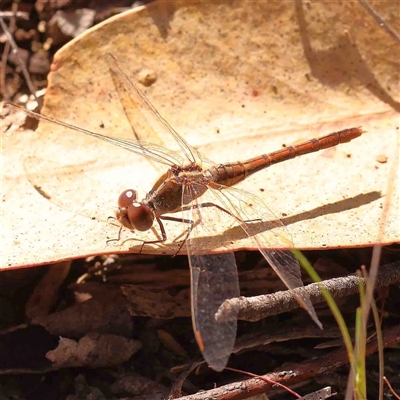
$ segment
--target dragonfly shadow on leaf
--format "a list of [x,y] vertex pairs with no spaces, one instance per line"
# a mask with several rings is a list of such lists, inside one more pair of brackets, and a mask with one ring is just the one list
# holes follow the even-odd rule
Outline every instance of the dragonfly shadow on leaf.
[[42,197],[64,210],[84,217],[93,220],[95,219],[107,223],[107,220],[116,208],[115,197],[119,192],[114,183],[112,194],[107,189],[110,185],[88,177],[82,170],[89,171],[96,168],[96,161],[86,162],[81,164],[65,165],[52,161],[32,156],[25,159],[24,164],[25,175],[33,187]]
[[[286,226],[299,222],[310,220],[326,215],[339,213],[360,207],[360,206],[374,202],[382,197],[382,193],[377,191],[357,195],[353,197],[341,200],[337,202],[326,204],[307,211],[289,216],[266,221],[265,220],[259,221],[256,220],[251,222],[251,231],[253,235],[261,234],[278,228],[282,228],[282,223]],[[220,247],[228,247],[236,241],[246,239],[248,235],[244,231],[239,224],[229,228],[222,232],[212,235],[212,238],[204,237],[198,240],[198,244],[194,238],[192,244],[206,247],[212,243],[218,243]]]
[[321,216],[340,213],[348,210],[355,209],[359,207],[373,202],[382,198],[382,193],[378,191],[372,191],[372,192],[360,194],[353,197],[344,199],[339,201],[323,205],[315,208],[311,210],[307,211],[291,216],[281,218],[281,221],[286,225],[288,225],[302,221],[310,220]]

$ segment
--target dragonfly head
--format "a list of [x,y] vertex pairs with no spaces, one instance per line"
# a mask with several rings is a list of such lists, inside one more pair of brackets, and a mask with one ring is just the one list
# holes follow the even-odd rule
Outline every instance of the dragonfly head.
[[152,227],[155,216],[153,210],[144,202],[137,202],[137,191],[129,189],[121,193],[118,200],[118,209],[116,212],[116,218],[122,225],[131,230],[146,231]]

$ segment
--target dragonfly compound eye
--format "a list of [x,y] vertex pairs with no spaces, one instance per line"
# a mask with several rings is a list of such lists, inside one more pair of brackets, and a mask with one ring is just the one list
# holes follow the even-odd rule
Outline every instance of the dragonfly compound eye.
[[128,208],[132,203],[137,201],[137,193],[135,190],[131,189],[123,191],[118,199],[118,206],[121,208]]
[[134,189],[129,189],[121,193],[118,200],[118,209],[116,213],[116,218],[122,225],[131,230],[145,231],[151,228],[153,224],[154,218],[154,214],[150,207],[146,204],[141,203],[137,202],[137,193]]
[[137,191],[130,189],[122,192],[118,199],[118,209],[116,212],[116,217],[119,222],[128,229],[133,230],[134,226],[129,219],[128,210],[130,206],[137,201]]
[[152,227],[154,219],[154,214],[152,210],[145,204],[136,202],[134,202],[127,208],[127,217],[130,223],[136,230],[143,231],[147,231]]

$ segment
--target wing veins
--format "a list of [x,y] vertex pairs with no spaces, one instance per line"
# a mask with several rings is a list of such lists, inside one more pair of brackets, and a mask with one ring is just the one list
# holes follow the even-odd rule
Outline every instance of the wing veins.
[[[246,215],[246,211],[241,209],[242,207],[234,203],[244,204],[251,209],[253,215],[259,217],[264,222],[268,222],[262,216],[262,210],[260,211],[250,207],[246,200],[239,198],[240,195],[256,203],[258,207],[263,209],[269,214],[275,218],[273,221],[279,228],[287,229],[284,225],[257,197],[237,188],[225,187],[221,190],[217,190],[209,188],[213,193],[233,216],[251,240],[257,244],[258,249],[274,270],[283,283],[291,290],[300,287],[304,287],[301,277],[301,271],[299,263],[290,250],[272,249],[267,251],[263,246],[263,241],[266,241],[265,236],[265,232],[252,233],[251,223],[246,222],[249,216]],[[292,292],[300,305],[306,310],[317,325],[322,329],[322,325],[319,320],[309,297],[307,294],[299,294],[296,292]],[[293,245],[290,239],[285,237],[278,235],[280,241],[288,247],[292,247]],[[275,243],[271,242],[272,248]]]
[[112,61],[112,62],[108,60],[110,68],[116,67],[118,71],[124,78],[129,85],[141,99],[147,108],[148,111],[153,114],[156,118],[170,133],[174,138],[179,145],[188,160],[192,162],[197,162],[194,153],[195,151],[172,127],[160,114],[137,85],[123,70],[120,66],[116,58],[110,53],[106,54]]
[[114,138],[104,135],[67,123],[60,120],[31,111],[12,103],[5,103],[9,106],[15,109],[22,111],[26,114],[38,120],[44,120],[84,134],[115,145],[119,147],[135,153],[146,158],[148,157],[156,161],[167,165],[178,164],[180,165],[182,162],[181,158],[175,153],[171,151],[167,154],[164,148],[155,144],[149,144],[148,146],[153,148],[156,150],[152,150],[149,148],[145,148],[143,142],[137,142],[126,139]]

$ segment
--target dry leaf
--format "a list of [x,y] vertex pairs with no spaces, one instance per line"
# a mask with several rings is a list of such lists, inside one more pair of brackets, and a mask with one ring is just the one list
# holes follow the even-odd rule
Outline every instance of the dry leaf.
[[188,289],[184,289],[178,292],[174,293],[165,289],[151,288],[132,285],[122,285],[121,288],[122,292],[126,297],[128,304],[127,306],[129,311],[132,316],[149,316],[157,318],[169,319],[179,317],[186,317],[190,316],[190,300],[189,302],[190,293]]
[[[115,90],[105,58],[107,53],[113,53],[133,78],[143,76],[143,71],[151,70],[157,80],[149,87],[141,87],[157,109],[188,142],[196,146],[209,158],[220,162],[241,160],[348,127],[362,126],[366,133],[353,142],[286,162],[254,175],[239,186],[258,195],[287,226],[296,248],[358,246],[399,241],[398,210],[399,199],[397,173],[389,178],[398,157],[399,68],[398,45],[376,22],[357,1],[308,3],[294,2],[200,2],[171,1],[156,3],[118,15],[91,29],[58,52],[52,66],[43,114],[107,135],[129,137],[133,135]],[[140,242],[106,245],[107,240],[118,237],[118,228],[105,222],[113,213],[121,188],[136,188],[148,192],[160,173],[149,162],[114,146],[52,124],[41,123],[39,130],[4,134],[3,140],[3,268],[34,265],[90,255],[140,250]],[[215,234],[200,243],[206,251],[255,248],[240,230],[220,230],[217,225],[211,229]],[[175,254],[178,244],[170,243],[184,231],[182,224],[165,223],[169,242],[158,246],[145,246],[145,252]],[[396,14],[396,3],[385,3],[380,12]],[[380,224],[384,202],[390,204],[382,229]],[[176,144],[162,137],[168,147],[176,151]],[[381,154],[387,157],[387,163],[381,164],[376,161]],[[154,240],[153,232],[139,236]],[[161,138],[145,138],[150,142]],[[124,238],[133,236],[125,231]]]
[[135,395],[147,395],[151,394],[153,396],[152,399],[157,400],[163,400],[168,397],[168,389],[162,385],[148,378],[142,376],[138,374],[130,373],[125,373],[120,377],[118,376],[115,382],[111,386],[111,392],[114,394],[118,394],[126,396],[126,394]]
[[60,288],[69,272],[70,272],[71,262],[63,262],[58,264],[51,266],[37,285],[36,285],[34,290],[25,306],[25,315],[28,319],[32,319],[40,317],[45,318],[54,306],[58,298]]
[[33,322],[42,326],[51,334],[76,338],[81,336],[88,332],[94,332],[111,333],[126,336],[130,336],[133,329],[133,321],[126,307],[126,300],[118,287],[110,287],[110,285],[92,283],[83,285],[77,289],[85,292],[85,288],[93,297],[86,301],[74,305],[60,311],[55,312],[44,317],[37,317]]
[[141,342],[116,335],[93,333],[89,333],[77,342],[67,338],[60,338],[59,346],[54,350],[49,351],[46,356],[53,364],[53,368],[80,367],[102,368],[106,367],[117,366],[126,361],[141,348]]

